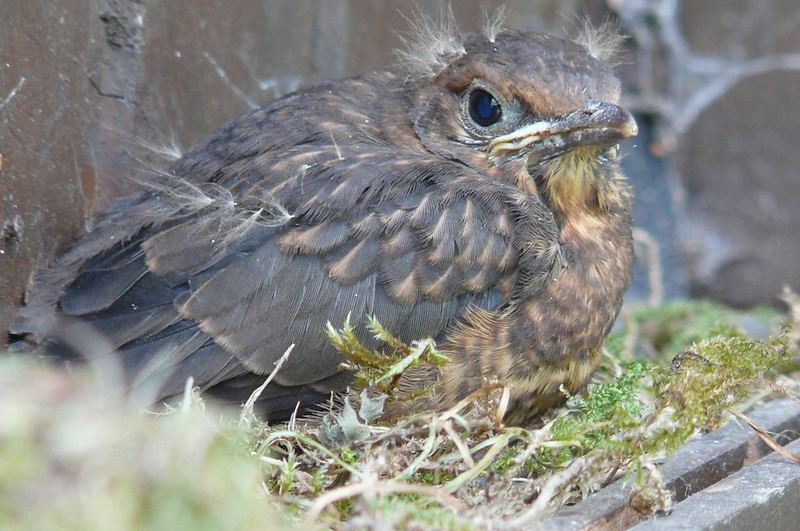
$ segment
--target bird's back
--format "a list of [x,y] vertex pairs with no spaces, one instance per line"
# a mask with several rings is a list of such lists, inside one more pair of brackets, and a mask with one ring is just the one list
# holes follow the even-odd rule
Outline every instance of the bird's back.
[[[219,128],[207,141],[162,173],[153,175],[142,193],[119,201],[97,222],[97,230],[84,235],[53,268],[40,274],[12,333],[29,335],[52,357],[67,359],[114,355],[133,385],[153,385],[159,400],[180,392],[188,376],[218,397],[234,402],[244,401],[290,344],[297,345],[272,385],[262,396],[261,407],[271,418],[289,415],[298,401],[314,404],[345,388],[350,376],[337,370],[342,360],[326,339],[325,322],[341,325],[349,315],[356,321],[372,314],[404,340],[441,336],[468,304],[494,310],[504,299],[494,283],[513,268],[515,256],[499,256],[508,251],[505,229],[494,231],[496,256],[486,257],[485,266],[466,264],[461,269],[479,279],[470,289],[462,288],[468,278],[453,278],[429,298],[416,284],[436,284],[457,249],[440,249],[439,264],[427,265],[420,250],[430,239],[453,242],[452,232],[474,204],[445,191],[441,183],[472,173],[426,153],[415,138],[408,113],[385,107],[414,104],[390,93],[398,75],[378,71],[366,77],[327,84],[283,98]],[[452,205],[452,216],[432,236],[433,217]],[[424,199],[430,203],[426,219],[408,220]],[[374,342],[363,326],[356,327],[365,344]]]
[[120,361],[132,385],[150,385],[158,400],[181,391],[187,378],[228,401],[242,402],[291,345],[297,345],[262,396],[262,408],[270,418],[286,417],[298,401],[312,404],[345,387],[350,379],[324,332],[326,321],[339,326],[350,316],[362,341],[372,345],[364,320],[371,315],[404,341],[435,337],[450,360],[438,371],[408,381],[431,390],[429,407],[451,405],[493,378],[509,385],[514,418],[522,421],[563,397],[562,385],[574,393],[584,385],[599,361],[599,349],[619,309],[630,277],[631,247],[630,194],[615,158],[616,143],[637,133],[635,119],[619,105],[620,85],[611,68],[583,45],[541,34],[513,30],[428,42],[412,60],[413,69],[378,72],[292,94],[216,130],[205,143],[148,182],[142,194],[121,200],[49,270],[41,274],[12,333],[26,334],[58,358],[110,356]]

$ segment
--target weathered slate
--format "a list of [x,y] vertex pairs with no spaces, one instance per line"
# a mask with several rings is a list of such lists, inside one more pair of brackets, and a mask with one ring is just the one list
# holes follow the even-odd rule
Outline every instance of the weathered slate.
[[[632,528],[638,531],[651,531],[681,529],[714,530],[718,529],[750,531],[757,529],[794,530],[800,528],[800,465],[789,461],[785,456],[773,453],[676,505],[670,515],[647,520]],[[790,451],[800,454],[800,440],[785,446]]]
[[[693,440],[666,461],[662,468],[663,478],[673,495],[673,501],[678,502],[726,478],[735,472],[753,463],[771,451],[759,438],[751,428],[735,420],[728,423],[718,430]],[[544,529],[555,530],[577,530],[626,529],[638,523],[643,517],[628,504],[631,487],[619,480],[575,506],[565,509],[554,517],[541,524]],[[800,435],[800,405],[790,400],[776,400],[761,406],[749,415],[752,420],[774,434],[779,443],[784,444]]]

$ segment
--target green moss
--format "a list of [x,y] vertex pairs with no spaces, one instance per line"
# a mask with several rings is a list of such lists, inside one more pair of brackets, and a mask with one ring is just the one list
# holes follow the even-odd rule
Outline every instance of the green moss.
[[502,452],[496,459],[492,468],[494,472],[501,473],[508,471],[514,466],[521,451],[519,445],[512,445]]
[[4,359],[0,361],[0,527],[7,529],[108,529],[123,530],[146,529],[254,529],[262,526],[264,521],[282,521],[277,511],[266,502],[260,486],[262,476],[258,462],[245,453],[247,434],[233,425],[215,423],[198,402],[187,403],[187,408],[160,416],[144,414],[127,404],[114,388],[99,382],[90,386],[72,377]]
[[377,341],[386,348],[379,351],[366,348],[358,338],[348,315],[341,329],[337,329],[328,321],[326,329],[329,341],[345,358],[346,362],[340,365],[341,369],[349,371],[353,374],[356,386],[361,388],[372,387],[392,398],[400,398],[393,390],[400,376],[408,367],[422,363],[439,366],[447,362],[448,358],[438,351],[432,339],[424,339],[407,344],[387,331],[373,316],[368,317],[367,327]]
[[787,334],[783,333],[765,340],[757,340],[744,337],[717,337],[700,341],[675,358],[670,368],[661,367],[653,369],[653,387],[658,400],[656,406],[657,410],[672,409],[675,428],[669,433],[664,433],[663,441],[656,439],[651,445],[653,449],[664,448],[673,452],[694,430],[711,430],[718,426],[725,412],[750,395],[755,384],[774,377],[777,371],[790,365],[794,359]]
[[370,504],[369,509],[373,520],[377,523],[393,522],[393,529],[431,529],[453,531],[469,531],[476,528],[460,518],[449,509],[443,508],[439,505],[430,502],[427,498],[413,495],[395,495],[381,498]]
[[340,458],[346,463],[352,464],[357,462],[359,458],[359,453],[351,448],[347,447],[343,447],[340,451]]
[[620,358],[632,324],[636,327],[637,341],[639,354],[666,363],[677,353],[690,347],[693,343],[718,336],[734,337],[742,334],[741,323],[748,322],[766,329],[778,316],[777,311],[767,308],[745,311],[737,310],[708,301],[677,300],[668,302],[661,306],[633,305],[627,308],[627,318],[620,320],[620,328],[610,334],[606,342],[606,348]]
[[[630,462],[639,462],[641,457],[666,451],[673,452],[695,433],[717,428],[727,410],[750,395],[755,386],[775,376],[777,370],[788,365],[793,359],[786,333],[762,341],[733,334],[701,340],[676,357],[669,367],[660,367],[639,361],[629,362],[622,375],[609,382],[592,386],[583,394],[571,400],[571,411],[554,422],[551,430],[553,443],[564,443],[540,449],[527,463],[527,469],[538,474],[547,473],[548,469],[562,466],[579,455],[585,455],[594,450],[607,450]],[[643,400],[655,401],[649,409],[643,406]]]
[[455,478],[454,474],[436,470],[434,471],[418,471],[414,476],[417,482],[421,484],[433,486],[434,485],[441,485]]
[[605,422],[611,419],[627,419],[634,420],[638,418],[641,412],[641,404],[638,400],[641,387],[640,383],[650,369],[649,364],[641,361],[630,361],[622,375],[611,382],[595,385],[587,395],[577,402],[578,409],[589,422]]
[[338,513],[339,518],[344,519],[352,513],[354,509],[354,502],[353,498],[348,498],[346,499],[340,500],[335,503],[335,507]]
[[650,370],[649,364],[638,361],[628,363],[622,375],[609,382],[592,386],[583,394],[572,399],[571,412],[555,420],[551,429],[552,442],[560,442],[564,444],[540,449],[527,464],[529,470],[539,473],[563,465],[578,455],[583,455],[594,449],[603,448],[623,448],[626,444],[626,440],[615,437],[619,432],[633,428],[641,423],[643,416],[640,395],[643,389],[642,382]]

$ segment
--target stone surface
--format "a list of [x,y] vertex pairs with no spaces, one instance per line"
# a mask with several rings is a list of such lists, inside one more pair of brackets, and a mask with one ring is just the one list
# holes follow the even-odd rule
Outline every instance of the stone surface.
[[[800,106],[800,35],[800,5],[793,0],[689,0],[679,3],[674,17],[661,19],[664,31],[659,38],[670,59],[663,64],[670,82],[665,92],[673,107],[671,122],[678,145],[671,159],[679,195],[683,199],[678,236],[683,245],[689,280],[688,289],[692,295],[711,297],[733,305],[774,304],[783,285],[800,286],[800,271],[795,260],[800,254],[800,237],[795,228],[800,220],[798,212],[800,153],[794,146],[800,134],[800,125],[795,117]],[[666,11],[668,2],[656,2]]]
[[[646,520],[631,529],[638,531],[648,531],[684,529],[706,530],[751,531],[755,529],[796,530],[800,521],[800,506],[797,502],[800,497],[800,466],[777,454],[773,454],[765,458],[676,505],[670,515]],[[800,440],[786,446],[787,451],[800,452]]]
[[[691,441],[663,464],[661,471],[664,482],[671,493],[673,502],[678,502],[716,484],[742,468],[750,465],[771,451],[750,427],[737,421],[731,421],[720,429]],[[617,481],[574,506],[565,509],[552,518],[543,522],[540,527],[545,530],[609,530],[626,529],[637,524],[643,517],[628,504],[631,488],[622,479]],[[783,445],[795,439],[800,431],[800,405],[790,400],[776,400],[760,407],[749,414],[750,418],[769,432],[777,435],[778,442]]]
[[95,13],[94,8],[81,0],[66,0],[55,5],[30,2],[1,2],[0,10],[0,329],[5,330],[12,313],[22,299],[23,288],[32,269],[49,261],[54,251],[80,230],[96,189],[94,165],[84,134],[92,129],[103,99],[88,86],[85,61],[91,60],[96,50],[94,42],[102,37],[99,25],[88,24]]
[[800,132],[797,111],[800,107],[800,90],[786,90],[790,87],[800,87],[800,72],[777,71],[743,80],[703,112],[681,142],[677,155],[680,174],[686,190],[684,237],[693,294],[708,296],[739,306],[771,302],[785,284],[800,287],[800,269],[796,263],[800,253],[800,207],[800,151],[796,147]]
[[691,49],[699,54],[720,56],[732,59],[753,58],[771,54],[793,52],[800,50],[800,32],[796,31],[800,23],[800,7],[795,0],[683,0],[680,20],[684,29],[683,33]]

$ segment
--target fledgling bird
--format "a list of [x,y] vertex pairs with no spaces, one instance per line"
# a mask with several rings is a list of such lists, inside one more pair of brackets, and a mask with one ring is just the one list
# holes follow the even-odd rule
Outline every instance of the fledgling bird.
[[433,389],[430,407],[450,406],[491,379],[507,383],[511,390],[510,422],[524,422],[563,398],[560,385],[574,392],[584,385],[598,365],[601,345],[618,312],[632,272],[631,194],[615,159],[618,142],[637,133],[636,121],[619,105],[620,82],[593,47],[546,35],[493,28],[487,32],[465,36],[423,28],[423,37],[400,66],[338,82],[325,83],[278,99],[219,128],[200,146],[174,163],[149,189],[119,201],[52,268],[40,274],[13,329],[58,358],[82,357],[88,326],[105,341],[100,353],[119,359],[132,385],[158,381],[157,400],[180,393],[188,376],[208,394],[227,401],[243,403],[292,343],[297,345],[259,400],[257,409],[269,419],[287,418],[296,406],[322,402],[347,388],[351,375],[338,369],[343,358],[326,340],[325,322],[340,324],[350,315],[363,342],[374,344],[363,324],[369,314],[405,341],[433,337],[451,361],[413,384]]

